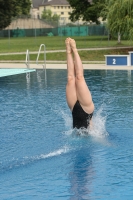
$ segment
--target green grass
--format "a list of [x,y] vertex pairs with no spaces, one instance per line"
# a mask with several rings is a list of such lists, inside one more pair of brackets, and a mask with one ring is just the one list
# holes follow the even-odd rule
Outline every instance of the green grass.
[[[124,55],[124,54],[128,55],[129,53],[127,52],[132,51],[133,51],[133,48],[130,48],[126,49],[122,49],[104,50],[96,50],[86,51],[88,50],[83,51],[79,51],[79,54],[83,62],[84,61],[105,61],[105,59],[104,55]],[[46,56],[46,60],[49,61],[66,61],[66,53],[64,52],[58,52],[54,53],[47,53]],[[21,54],[23,55],[2,55],[0,56],[0,60],[7,61],[7,60],[12,61],[16,61],[14,60],[21,61],[25,61],[26,56],[24,55],[26,54]],[[30,61],[34,61],[35,63],[37,56],[37,54],[31,54],[30,57]],[[40,54],[39,60],[43,60],[44,58],[43,52],[42,54]]]
[[[51,37],[44,36],[42,37],[32,37],[14,38],[4,38],[6,39],[0,38],[0,53],[16,52],[26,52],[27,49],[29,49],[29,51],[38,51],[40,44],[45,44],[47,50],[56,50],[63,49],[65,48],[65,44],[64,42],[66,37],[61,37],[57,36]],[[104,47],[120,46],[116,43],[118,42],[115,40],[108,41],[108,40],[107,36],[79,36],[77,37],[73,37],[76,41],[78,49],[79,48],[85,48]],[[133,42],[131,41],[125,40],[124,42],[123,40],[121,46],[132,46],[133,44]]]
[[[27,48],[31,53],[31,51],[36,51],[38,52],[40,45],[41,44],[45,44],[46,48],[46,50],[64,50],[65,48],[65,41],[66,37],[61,37],[57,36],[51,37],[43,36],[41,37],[34,37],[14,38],[0,38],[0,53],[24,52],[24,54],[20,55],[0,55],[0,60],[5,60],[5,61],[9,60],[12,61],[16,60],[21,61],[19,60],[25,61],[25,56]],[[104,55],[107,54],[128,54],[128,50],[132,51],[131,47],[133,44],[133,42],[128,40],[123,40],[120,45],[117,44],[117,40],[113,40],[109,41],[108,40],[107,36],[79,36],[77,37],[72,37],[76,40],[77,48],[92,48],[92,50],[90,51],[80,51],[79,53],[81,57],[82,60],[86,61],[90,60],[91,61],[104,61],[105,59]],[[55,53],[47,53],[46,57],[48,61],[49,60],[58,61],[62,61],[66,60],[66,54],[62,52],[59,52]],[[93,50],[93,48],[98,47],[119,47],[122,46],[122,47],[126,46],[130,48],[128,49],[103,50],[97,51],[99,50]],[[30,59],[31,61],[35,61],[37,57],[37,54],[32,54],[30,53]],[[43,60],[43,55],[40,55],[40,60]]]

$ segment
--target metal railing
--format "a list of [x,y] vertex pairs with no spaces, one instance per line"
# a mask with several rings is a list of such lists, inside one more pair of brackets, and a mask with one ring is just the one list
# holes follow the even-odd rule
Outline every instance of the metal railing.
[[30,59],[29,50],[27,48],[26,55],[26,59],[25,63],[28,69],[30,68]]
[[39,49],[36,61],[36,64],[39,65],[38,60],[39,62],[39,58],[41,51],[42,47],[44,47],[44,53],[43,51],[44,55],[44,63],[42,64],[43,68],[43,69],[45,72],[45,84],[47,88],[47,80],[46,67],[46,48],[44,44],[41,44]]
[[44,70],[45,69],[46,71],[46,48],[44,44],[41,44],[39,49],[37,59],[36,58],[36,63],[38,66],[38,62],[41,51],[42,47],[44,47],[44,64],[42,64]]

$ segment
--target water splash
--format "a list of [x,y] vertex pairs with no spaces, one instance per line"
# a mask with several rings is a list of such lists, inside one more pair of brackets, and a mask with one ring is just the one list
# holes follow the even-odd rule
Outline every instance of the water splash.
[[51,107],[52,111],[62,118],[64,121],[65,126],[68,130],[63,133],[66,135],[74,135],[87,136],[91,136],[97,138],[104,138],[109,135],[108,134],[106,130],[106,121],[107,115],[105,111],[106,109],[106,105],[107,104],[103,103],[98,110],[95,110],[92,120],[92,125],[87,129],[72,129],[72,116],[70,111],[68,110],[70,109],[65,110],[54,103]]
[[42,154],[34,156],[28,157],[30,156],[26,156],[22,158],[13,158],[10,160],[5,160],[5,161],[0,163],[0,171],[5,171],[9,170],[23,166],[27,166],[28,165],[36,162],[42,160],[58,156],[62,154],[64,154],[68,152],[69,150],[70,149],[66,146],[64,146],[64,147],[58,150],[51,152],[47,154]]
[[72,127],[72,118],[69,113],[66,113],[66,112],[62,110],[60,111],[62,115],[62,119],[63,118],[65,123],[65,127]]
[[[106,115],[104,114],[104,110],[105,106],[103,105],[102,105],[99,110],[95,111],[95,112],[92,119],[91,124],[91,126],[87,129],[83,128],[79,129],[72,129],[72,128],[67,131],[63,132],[67,135],[71,135],[74,134],[86,137],[87,136],[91,136],[95,138],[104,138],[109,135],[108,134],[106,130]],[[65,122],[65,124],[69,125],[69,128],[73,126],[70,126],[71,122],[72,124],[72,120],[70,116],[66,115],[62,115],[63,118]],[[69,123],[66,123],[67,122]]]
[[71,113],[66,105],[67,109],[66,111],[64,108],[62,108],[59,106],[55,104],[53,104],[51,108],[54,113],[56,113],[56,115],[57,115],[63,119],[65,124],[65,127],[69,128],[72,127],[72,120]]
[[51,153],[44,155],[46,154],[42,154],[39,156],[32,157],[33,160],[38,160],[45,159],[51,157],[57,156],[68,152],[69,150],[69,149],[66,145],[65,147],[56,151],[52,152],[49,152]]
[[103,108],[104,110],[103,104],[98,111],[96,111],[92,119],[92,124],[89,128],[88,131],[89,135],[93,136],[94,137],[100,137],[104,138],[104,137],[108,136],[108,132],[106,130],[106,115],[104,115]]

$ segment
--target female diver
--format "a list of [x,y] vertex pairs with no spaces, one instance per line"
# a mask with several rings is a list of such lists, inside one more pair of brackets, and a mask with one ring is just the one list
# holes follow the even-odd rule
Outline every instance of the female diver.
[[84,76],[83,68],[81,60],[77,50],[75,40],[71,39],[72,38],[67,38],[65,41],[66,46],[67,62],[67,76],[66,95],[67,103],[69,107],[72,112],[73,122],[73,128],[77,128],[78,129],[83,128],[87,129],[90,124],[94,109],[94,103],[93,103],[91,94],[89,90],[85,81]]

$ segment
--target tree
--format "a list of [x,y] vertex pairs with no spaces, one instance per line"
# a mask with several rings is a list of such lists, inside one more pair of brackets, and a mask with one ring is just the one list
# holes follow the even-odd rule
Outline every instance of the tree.
[[118,43],[122,42],[121,41],[121,36],[126,37],[133,38],[133,1],[131,0],[107,0],[106,3],[106,5],[104,9],[101,13],[101,14],[105,20],[106,17],[107,21],[107,26],[109,30],[111,35],[115,35],[118,34]]
[[73,10],[70,14],[70,17],[71,21],[76,21],[80,19],[81,18],[85,21],[89,21],[96,22],[98,25],[99,21],[98,18],[100,17],[100,13],[103,8],[104,8],[105,4],[105,0],[92,0],[94,1],[90,0],[67,0],[71,6]]
[[31,6],[31,0],[21,0],[20,2],[19,0],[21,10],[20,13],[20,15],[29,15],[30,10]]
[[45,9],[42,13],[41,17],[42,19],[50,21],[52,17],[52,11],[48,9],[46,11]]
[[7,27],[11,22],[13,16],[14,17],[21,15],[28,15],[30,10],[31,4],[30,0],[20,0],[22,1],[14,0],[10,0],[4,1],[6,0],[0,0],[0,29]]
[[42,13],[41,18],[48,21],[53,22],[58,22],[58,21],[60,17],[61,16],[56,14],[52,15],[52,11],[48,9],[45,9]]
[[58,22],[60,18],[60,15],[55,14],[52,16],[52,20]]

